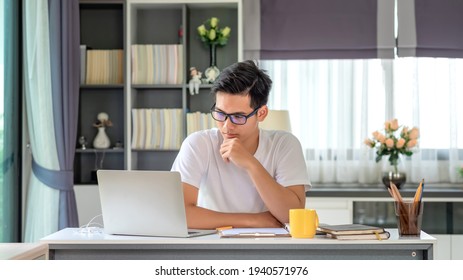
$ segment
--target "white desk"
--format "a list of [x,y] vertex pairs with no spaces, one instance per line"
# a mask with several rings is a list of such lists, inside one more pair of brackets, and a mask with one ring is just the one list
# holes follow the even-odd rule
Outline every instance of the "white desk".
[[390,239],[381,241],[375,240],[367,240],[343,241],[317,237],[313,239],[273,238],[219,238],[217,234],[192,238],[164,238],[150,237],[118,236],[99,233],[95,234],[80,233],[77,228],[67,228],[43,238],[41,242],[48,244],[50,252],[50,259],[76,259],[80,260],[91,259],[152,259],[174,260],[189,259],[217,259],[221,260],[228,259],[254,259],[258,260],[269,259],[304,259],[323,260],[346,259],[407,259],[414,260],[433,259],[433,253],[436,243],[436,239],[422,231],[420,238],[398,238],[397,229],[387,229],[391,234]]
[[47,244],[39,243],[0,243],[0,260],[47,260],[49,256],[48,252],[49,252]]

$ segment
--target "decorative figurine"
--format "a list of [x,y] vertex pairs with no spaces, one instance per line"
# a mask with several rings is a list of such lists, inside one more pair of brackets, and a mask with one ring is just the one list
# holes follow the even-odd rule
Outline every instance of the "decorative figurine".
[[86,150],[87,141],[85,136],[80,136],[78,141],[81,146],[80,145],[80,149],[85,150]]
[[190,95],[199,94],[199,87],[201,83],[201,80],[202,72],[198,71],[196,67],[191,67],[190,70],[190,74],[191,78],[189,82],[189,89]]
[[117,141],[114,146],[113,149],[123,149],[123,143],[121,141]]
[[105,131],[105,128],[108,127],[112,126],[112,122],[109,119],[108,113],[102,112],[97,115],[98,122],[92,125],[97,128],[98,128],[98,132],[93,142],[93,144],[94,148],[99,149],[105,149],[109,148],[111,143],[110,140]]

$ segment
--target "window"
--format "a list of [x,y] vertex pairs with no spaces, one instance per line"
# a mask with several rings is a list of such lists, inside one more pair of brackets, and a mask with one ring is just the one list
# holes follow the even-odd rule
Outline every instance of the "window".
[[360,60],[310,60],[262,61],[261,66],[268,71],[274,82],[269,102],[270,109],[289,109],[293,133],[299,138],[306,153],[307,163],[312,182],[355,183],[379,183],[382,170],[388,167],[387,158],[383,158],[383,164],[376,165],[374,151],[363,144],[364,139],[371,136],[372,131],[383,129],[384,120],[397,118],[402,125],[420,127],[419,148],[411,158],[403,159],[402,167],[407,173],[410,182],[418,181],[424,177],[427,182],[461,182],[456,169],[463,164],[463,111],[460,107],[463,103],[463,82],[458,77],[463,76],[463,60],[442,58],[398,58],[388,60],[374,59]]

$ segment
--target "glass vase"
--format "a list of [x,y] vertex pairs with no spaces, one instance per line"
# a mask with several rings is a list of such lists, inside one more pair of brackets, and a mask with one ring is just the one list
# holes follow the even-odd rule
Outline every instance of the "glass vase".
[[217,45],[215,44],[211,44],[209,45],[210,49],[210,65],[205,71],[206,80],[208,83],[212,83],[216,80],[220,73],[220,71],[216,65],[216,57]]
[[401,155],[396,156],[398,157],[392,158],[392,154],[389,160],[389,170],[383,173],[382,180],[386,188],[389,188],[391,181],[398,189],[402,188],[400,187],[405,184],[406,180],[406,174],[405,172],[401,172],[400,170],[404,170],[405,167],[403,165],[403,159]]
[[402,172],[388,171],[390,172],[384,172],[383,174],[382,181],[386,188],[389,188],[391,181],[399,190],[406,181],[406,173]]

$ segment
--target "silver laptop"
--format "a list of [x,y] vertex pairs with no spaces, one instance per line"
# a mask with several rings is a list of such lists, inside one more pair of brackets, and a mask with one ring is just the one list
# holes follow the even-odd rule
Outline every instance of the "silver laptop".
[[98,170],[97,175],[105,234],[171,237],[190,237],[216,233],[216,230],[202,230],[188,229],[187,225],[183,194],[180,173],[168,171],[139,171],[117,170]]

